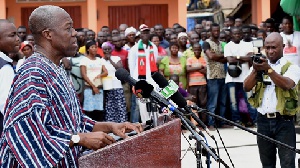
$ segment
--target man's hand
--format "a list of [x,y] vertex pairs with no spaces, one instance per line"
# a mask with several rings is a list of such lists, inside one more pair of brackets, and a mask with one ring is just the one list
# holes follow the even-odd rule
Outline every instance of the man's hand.
[[79,133],[78,134],[80,137],[79,145],[82,146],[87,147],[89,149],[95,150],[99,149],[116,142],[114,139],[114,138],[103,132],[99,131],[99,132]]
[[132,131],[136,131],[137,133],[141,133],[143,130],[143,128],[141,124],[139,123],[133,123],[125,122],[123,123],[113,123],[112,126],[112,131],[115,135],[119,136],[124,139],[128,137],[125,133],[131,132]]
[[260,57],[260,58],[262,62],[263,63],[257,63],[253,62],[253,68],[257,71],[266,71],[271,68],[269,64],[268,65],[268,60],[265,58]]

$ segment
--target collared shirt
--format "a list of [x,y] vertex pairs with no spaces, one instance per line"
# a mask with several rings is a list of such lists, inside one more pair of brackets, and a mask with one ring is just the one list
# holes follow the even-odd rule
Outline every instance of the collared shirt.
[[186,59],[194,57],[194,52],[192,47],[190,47],[184,51],[182,55],[182,56],[186,58]]
[[71,135],[78,132],[88,132],[92,131],[95,122],[83,114],[73,86],[62,65],[58,66],[44,56],[38,53],[34,53],[31,57],[28,58],[20,68],[15,77],[12,85],[12,89],[9,95],[9,101],[4,111],[4,128],[0,142],[0,167],[78,167],[79,146],[69,147]]
[[[3,115],[4,108],[9,92],[10,89],[13,81],[14,75],[14,71],[12,66],[8,64],[5,64],[0,70],[0,110]],[[0,52],[0,57],[4,60],[8,62],[13,62],[13,60],[7,56],[2,52]]]
[[160,41],[160,45],[159,46],[163,47],[165,49],[169,47],[169,42],[164,39],[162,40],[164,41]]
[[[261,106],[257,108],[257,111],[264,115],[264,114],[268,113],[272,113],[276,112],[277,100],[277,98],[275,90],[275,85],[273,81],[271,81],[271,85],[266,85],[265,92],[264,90],[264,95],[262,101]],[[293,65],[293,63],[288,69],[285,74],[283,74],[284,77],[288,77],[289,78],[295,82],[295,84],[297,84],[300,78],[300,69],[297,65]],[[287,63],[287,59],[284,57],[280,58],[275,64],[273,64],[269,62],[269,64],[274,71],[279,74],[281,73],[281,68]],[[251,73],[253,69],[253,67],[252,66],[250,72]],[[270,78],[266,80],[271,80]]]
[[[130,73],[131,76],[136,80],[138,80],[138,61],[139,51],[138,46],[139,48],[139,42],[141,41],[140,39],[138,43],[137,43],[130,49],[128,58],[128,62]],[[154,81],[151,76],[150,64],[149,57],[150,51],[150,47],[143,44],[144,49],[147,61],[146,62],[146,81],[151,84],[153,84],[156,86]],[[150,42],[153,47],[154,55],[154,56],[157,60],[158,54],[158,50],[156,46],[151,42]]]

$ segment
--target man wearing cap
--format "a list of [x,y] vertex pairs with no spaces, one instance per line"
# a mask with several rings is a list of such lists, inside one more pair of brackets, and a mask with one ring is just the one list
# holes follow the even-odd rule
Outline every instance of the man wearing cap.
[[0,113],[0,137],[2,132],[3,126],[3,116],[4,108],[9,92],[14,76],[14,72],[12,63],[13,61],[12,59],[8,57],[9,52],[10,53],[17,53],[19,48],[19,38],[17,35],[17,30],[14,24],[10,23],[8,20],[0,19]]
[[[151,42],[149,41],[150,37],[150,30],[148,26],[144,24],[143,24],[139,26],[140,31],[140,35],[141,39],[130,49],[129,54],[129,67],[131,76],[136,80],[145,80],[149,83],[154,85],[156,84],[153,79],[152,80],[151,74],[158,71],[156,64],[156,59],[158,55],[158,50],[156,46]],[[142,122],[147,122],[145,121],[149,120],[149,115],[146,109],[146,105],[141,103],[139,100],[137,104],[138,105],[140,110],[140,114]]]

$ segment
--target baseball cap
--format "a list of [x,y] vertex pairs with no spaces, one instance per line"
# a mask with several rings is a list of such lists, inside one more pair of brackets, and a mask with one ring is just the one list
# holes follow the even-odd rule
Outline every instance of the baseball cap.
[[30,41],[25,41],[21,43],[20,51],[22,51],[23,50],[25,46],[27,46],[31,47],[32,51],[33,50],[33,46],[28,42]]
[[143,24],[141,24],[139,28],[141,32],[142,31],[149,30],[150,31],[149,27],[147,25]]

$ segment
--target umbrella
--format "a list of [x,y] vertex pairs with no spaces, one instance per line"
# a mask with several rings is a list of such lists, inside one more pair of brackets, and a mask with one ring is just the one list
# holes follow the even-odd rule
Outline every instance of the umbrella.
[[281,8],[282,6],[283,11],[291,15],[292,16],[300,16],[300,0],[281,0],[280,3]]

